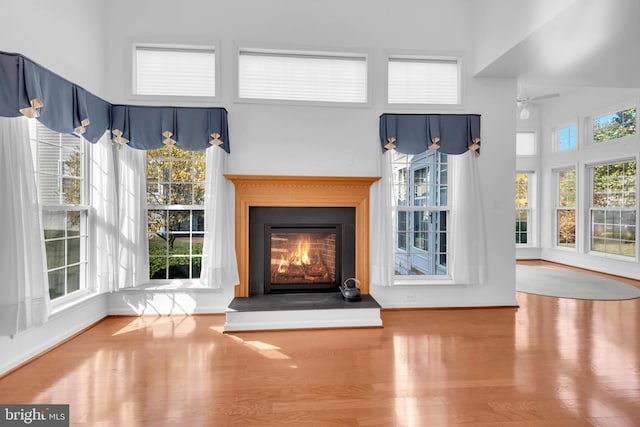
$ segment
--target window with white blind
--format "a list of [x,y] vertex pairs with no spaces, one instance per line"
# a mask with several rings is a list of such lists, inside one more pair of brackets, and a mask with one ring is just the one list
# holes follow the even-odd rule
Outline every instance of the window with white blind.
[[459,71],[460,64],[458,59],[440,59],[411,56],[392,56],[388,57],[388,104],[434,104],[453,105],[460,104],[460,84]]
[[146,45],[134,45],[133,72],[133,80],[132,91],[134,95],[159,96],[206,97],[211,98],[216,96],[216,56],[214,47],[189,47]]
[[366,54],[322,52],[304,52],[241,48],[238,52],[238,99],[321,102],[363,104],[368,103],[368,59]]
[[536,154],[536,143],[535,132],[516,132],[516,155],[521,156],[531,156]]

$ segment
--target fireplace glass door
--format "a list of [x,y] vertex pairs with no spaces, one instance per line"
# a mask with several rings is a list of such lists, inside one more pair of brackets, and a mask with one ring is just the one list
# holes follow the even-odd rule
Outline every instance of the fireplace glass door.
[[338,242],[339,238],[339,228],[334,226],[309,228],[301,227],[275,227],[267,226],[265,239],[266,245],[265,270],[265,292],[270,293],[300,291],[325,291],[337,288],[336,273],[339,269],[338,263],[340,259]]

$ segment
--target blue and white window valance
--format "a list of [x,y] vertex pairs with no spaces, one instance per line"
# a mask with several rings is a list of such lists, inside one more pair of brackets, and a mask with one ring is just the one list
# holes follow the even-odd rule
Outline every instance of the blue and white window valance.
[[79,134],[94,144],[109,130],[114,143],[129,145],[133,148],[147,150],[175,144],[182,149],[193,150],[203,150],[215,144],[230,153],[227,112],[225,108],[166,107],[123,105],[113,105],[19,54],[0,52],[0,116],[7,117],[24,116],[37,119],[47,127],[57,132]]
[[429,149],[434,150],[447,154],[462,154],[469,150],[474,151],[477,157],[480,153],[480,115],[474,114],[397,114],[385,113],[380,116],[379,132],[383,152],[393,149],[406,154],[416,154],[421,153]]

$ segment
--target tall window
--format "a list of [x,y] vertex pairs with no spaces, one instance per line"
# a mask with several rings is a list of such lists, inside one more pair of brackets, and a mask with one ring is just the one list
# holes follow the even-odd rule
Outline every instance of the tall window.
[[395,251],[395,262],[396,276],[440,276],[448,274],[448,237],[447,222],[449,216],[448,193],[448,170],[447,155],[432,150],[418,155],[410,155],[393,152],[394,196],[396,216],[395,231],[396,238]]
[[576,125],[569,125],[558,129],[557,139],[558,141],[558,150],[562,151],[566,150],[575,149],[577,145],[577,129]]
[[76,136],[58,133],[47,128],[39,122],[30,120],[30,134],[36,158],[36,170],[38,182],[40,202],[42,206],[43,222],[50,296],[52,300],[86,288],[88,218],[87,195],[85,175],[85,141]]
[[368,73],[367,56],[363,54],[347,54],[331,52],[299,52],[242,48],[238,55],[238,98],[245,99],[280,100],[349,103],[368,103]]
[[200,274],[204,233],[204,205],[206,162],[206,155],[204,151],[186,151],[173,146],[147,151],[147,198],[150,279],[186,279],[199,278]]
[[634,107],[593,118],[592,124],[593,136],[593,143],[595,144],[632,135],[636,135],[637,115],[637,109]]
[[396,55],[388,57],[388,104],[460,104],[459,63],[458,59],[442,59],[426,58],[417,56]]
[[180,47],[145,45],[134,45],[134,67],[133,94],[138,95],[216,97],[216,58],[214,48],[194,47]]
[[632,257],[636,257],[636,242],[637,232],[636,223],[637,205],[636,190],[637,186],[636,167],[636,161],[627,161],[594,166],[590,168],[592,188],[591,215],[591,250],[605,254]]
[[557,170],[557,180],[556,221],[556,228],[557,232],[556,239],[556,245],[560,247],[576,248],[576,169],[572,167],[567,169]]
[[530,178],[532,174],[528,173],[517,173],[515,180],[516,193],[515,198],[516,217],[515,230],[515,240],[516,244],[524,245],[531,243],[530,238],[531,211],[530,202]]

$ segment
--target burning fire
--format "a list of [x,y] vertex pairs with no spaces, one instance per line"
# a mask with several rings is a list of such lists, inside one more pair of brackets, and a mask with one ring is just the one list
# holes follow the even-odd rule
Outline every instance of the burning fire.
[[309,256],[310,247],[310,243],[309,239],[300,239],[297,243],[297,249],[291,251],[287,260],[283,254],[281,256],[277,271],[280,273],[283,273],[287,271],[289,265],[295,265],[299,266],[311,264],[311,260]]

